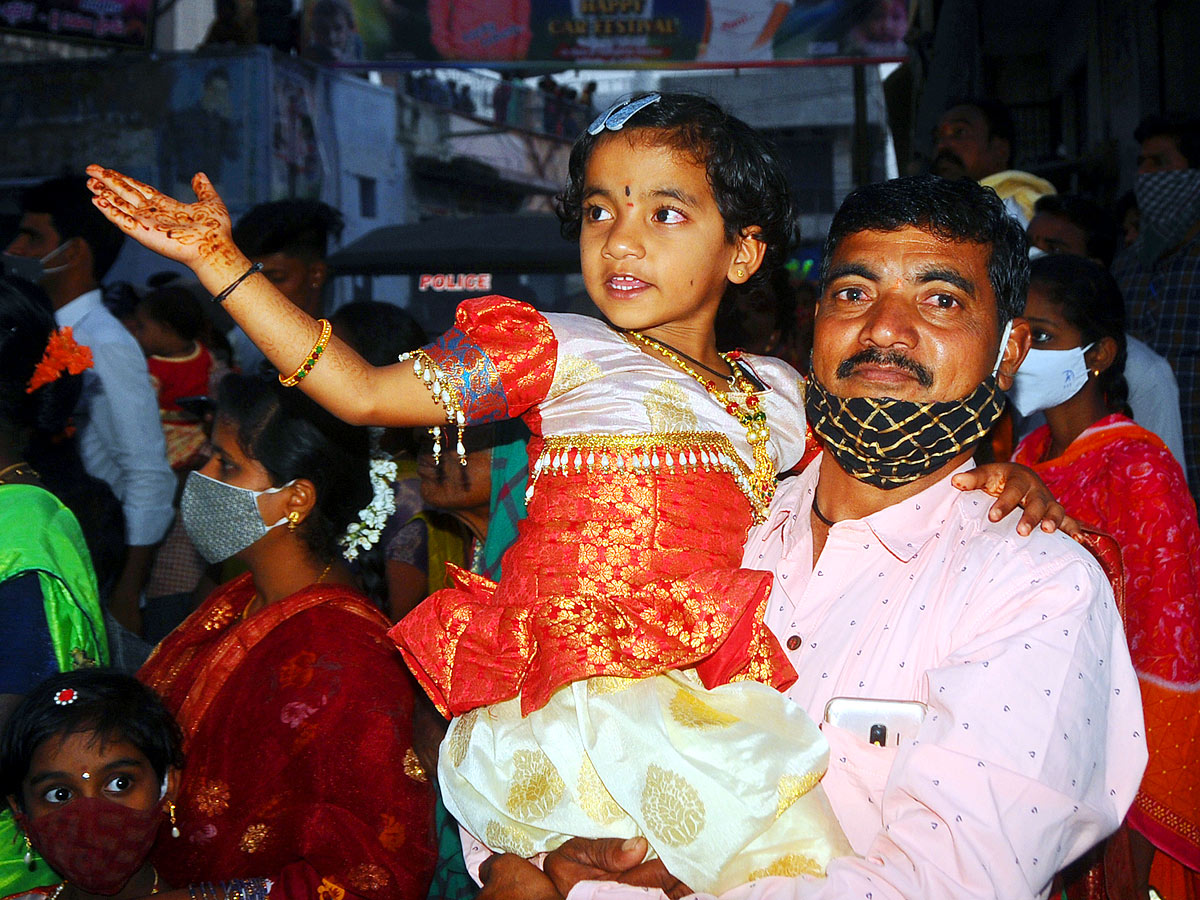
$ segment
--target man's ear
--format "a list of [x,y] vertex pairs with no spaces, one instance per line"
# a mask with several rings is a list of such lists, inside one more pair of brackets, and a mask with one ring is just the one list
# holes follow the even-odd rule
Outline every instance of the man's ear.
[[988,145],[993,161],[997,168],[996,171],[1002,171],[1008,169],[1011,163],[1011,144],[1007,139],[993,135],[989,138]]
[[1030,326],[1025,318],[1015,316],[1012,321],[1012,325],[997,375],[997,382],[1000,388],[1006,391],[1012,387],[1013,377],[1023,361],[1031,346],[1032,339]]
[[323,260],[317,260],[309,264],[307,276],[310,283],[313,289],[318,291],[322,289],[328,279],[329,271],[327,263]]
[[6,797],[7,804],[14,816],[19,815],[22,811],[15,796],[11,795]]
[[737,284],[743,284],[761,267],[768,246],[761,238],[761,228],[757,226],[749,226],[742,231],[735,240],[735,254],[731,261],[727,275],[728,280]]
[[[93,254],[90,246],[84,238],[77,236],[67,240],[62,251],[63,258],[62,263],[83,268],[90,274],[93,272]],[[54,261],[47,265],[50,269],[54,267]]]

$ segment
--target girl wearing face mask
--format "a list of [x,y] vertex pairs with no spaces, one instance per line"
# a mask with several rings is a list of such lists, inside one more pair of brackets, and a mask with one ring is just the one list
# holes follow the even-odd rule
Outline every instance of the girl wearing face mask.
[[1033,332],[1033,347],[1016,376],[1012,398],[1024,415],[1042,408],[1048,423],[1021,441],[1013,460],[1033,467],[1070,514],[1082,523],[1112,534],[1121,545],[1125,572],[1126,631],[1142,691],[1150,758],[1140,792],[1128,817],[1141,897],[1153,883],[1165,897],[1186,896],[1169,888],[1189,879],[1200,888],[1200,769],[1194,765],[1196,743],[1200,735],[1200,549],[1200,528],[1180,465],[1157,436],[1133,423],[1126,405],[1124,312],[1121,295],[1111,276],[1100,266],[1079,256],[1055,255],[1033,261],[1026,315]]
[[[180,840],[160,836],[151,859],[171,884],[210,883],[206,900],[234,900],[238,893],[221,885],[226,880],[265,876],[273,880],[271,898],[424,898],[435,858],[432,844],[433,794],[412,748],[413,682],[386,634],[390,622],[367,600],[345,560],[351,554],[362,557],[364,532],[378,533],[365,520],[383,522],[390,490],[373,477],[367,431],[340,422],[303,395],[259,379],[230,375],[221,383],[211,441],[213,456],[203,468],[190,474],[180,502],[182,521],[198,551],[212,563],[234,556],[250,570],[219,588],[160,645],[138,676],[161,694],[183,729],[188,765],[177,802]],[[352,523],[362,526],[347,538]]]
[[[8,900],[94,900],[98,898],[125,900],[168,890],[169,886],[147,857],[159,830],[168,831],[182,758],[179,729],[156,695],[131,676],[91,668],[54,676],[30,690],[7,722],[0,747],[0,787],[24,835],[29,865],[46,873],[51,884],[13,895]],[[33,849],[43,857],[35,861]]]

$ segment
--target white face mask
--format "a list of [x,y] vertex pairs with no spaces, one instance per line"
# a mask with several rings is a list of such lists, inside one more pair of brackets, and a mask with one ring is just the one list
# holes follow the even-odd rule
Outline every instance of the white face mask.
[[1084,355],[1093,345],[1062,350],[1030,349],[1015,375],[1013,384],[1008,393],[1010,400],[1022,416],[1028,416],[1038,411],[1052,408],[1068,400],[1080,391],[1088,379],[1088,370]]

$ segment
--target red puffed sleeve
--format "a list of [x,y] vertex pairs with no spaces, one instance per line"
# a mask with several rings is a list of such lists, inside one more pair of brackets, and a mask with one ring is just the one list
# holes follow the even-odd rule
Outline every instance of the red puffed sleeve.
[[466,424],[486,423],[519,416],[547,396],[554,376],[557,354],[557,341],[549,322],[535,309],[526,303],[499,296],[488,296],[465,301],[458,307],[454,326],[416,354],[427,383],[436,394],[448,390],[464,414]]

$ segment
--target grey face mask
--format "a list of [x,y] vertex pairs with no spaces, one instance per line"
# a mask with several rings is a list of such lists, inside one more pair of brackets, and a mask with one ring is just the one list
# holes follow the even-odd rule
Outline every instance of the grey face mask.
[[4,269],[7,274],[22,278],[37,285],[46,274],[56,273],[67,268],[66,264],[47,268],[47,263],[68,245],[69,241],[65,241],[56,248],[42,258],[20,256],[8,253],[2,254]]
[[211,563],[221,562],[255,543],[272,529],[286,523],[286,516],[269,526],[264,523],[257,502],[258,496],[279,492],[288,486],[256,491],[223,483],[193,470],[188,476],[181,498],[180,511],[184,527],[198,552]]

